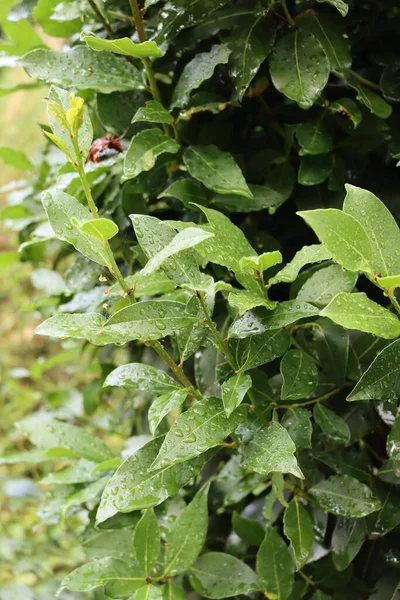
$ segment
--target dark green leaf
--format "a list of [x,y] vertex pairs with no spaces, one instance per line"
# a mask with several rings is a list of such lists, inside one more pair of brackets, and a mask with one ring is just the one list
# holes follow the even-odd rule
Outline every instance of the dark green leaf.
[[364,541],[367,532],[366,527],[365,520],[352,518],[339,517],[336,522],[335,528],[333,532],[331,545],[332,549],[332,558],[336,568],[340,571],[345,570],[354,559],[358,553]]
[[312,446],[311,442],[312,430],[313,430],[311,422],[311,412],[306,409],[298,407],[294,408],[287,410],[282,420],[282,424],[287,430],[289,434],[296,446],[297,450],[304,448],[311,448]]
[[257,521],[253,519],[249,519],[239,515],[235,510],[232,516],[232,527],[236,534],[247,544],[251,546],[259,546],[262,542],[264,538],[265,532],[264,527]]
[[121,181],[125,181],[135,178],[143,171],[150,171],[154,166],[158,157],[164,153],[176,153],[179,149],[179,144],[160,130],[156,128],[152,128],[140,132],[133,137],[125,157],[124,166],[124,174]]
[[296,129],[296,136],[302,148],[300,154],[307,154],[314,155],[323,154],[331,151],[333,146],[333,141],[330,135],[322,128],[320,124],[306,122],[299,125]]
[[363,400],[394,400],[398,398],[400,394],[400,340],[396,340],[381,351],[361,378],[347,398],[348,401]]
[[346,376],[349,352],[349,334],[347,330],[327,319],[319,319],[316,323],[317,325],[314,330],[316,342],[316,351],[323,368],[329,379],[339,387],[343,386]]
[[313,523],[311,518],[307,511],[299,499],[294,498],[289,504],[285,511],[283,520],[284,528],[284,533],[289,540],[295,557],[296,565],[296,570],[300,570],[306,562],[313,544],[314,540]]
[[263,589],[269,596],[278,600],[287,600],[290,595],[293,586],[295,565],[289,550],[283,540],[271,525],[267,525],[265,537],[263,542],[257,554],[257,574]]
[[152,570],[157,560],[160,549],[160,531],[156,517],[153,509],[149,507],[143,514],[135,529],[133,540],[133,548],[134,546],[136,560],[139,566],[147,576],[152,576]]
[[315,498],[322,508],[333,514],[348,517],[355,517],[360,518],[378,510],[381,506],[381,502],[374,497],[369,487],[348,475],[335,475],[326,480],[322,481],[310,489],[310,492]]
[[252,369],[269,362],[282,355],[287,351],[290,346],[290,335],[284,330],[277,330],[268,331],[259,335],[252,335],[241,340],[233,340],[229,343],[232,347],[238,363],[240,372]]
[[349,8],[347,3],[342,0],[317,0],[318,2],[323,3],[328,3],[335,7],[340,13],[344,18],[347,15]]
[[386,119],[390,116],[392,112],[392,108],[383,98],[367,87],[362,86],[356,79],[348,79],[348,84],[357,91],[357,99],[369,109],[371,113],[373,113],[382,119]]
[[346,445],[350,439],[350,431],[346,422],[332,411],[319,403],[314,406],[313,414],[314,419],[328,438],[332,440],[335,444],[342,445]]
[[281,362],[280,369],[282,377],[282,385],[281,396],[282,400],[291,400],[302,399],[310,395],[313,390],[318,386],[318,372],[314,363],[309,357],[299,350],[290,350],[283,358]]

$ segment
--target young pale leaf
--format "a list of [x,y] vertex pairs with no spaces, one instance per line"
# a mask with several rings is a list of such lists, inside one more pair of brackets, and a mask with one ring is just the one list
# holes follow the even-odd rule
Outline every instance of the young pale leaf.
[[280,282],[291,283],[296,279],[301,269],[306,265],[312,263],[317,263],[331,258],[331,255],[324,245],[317,245],[306,246],[296,253],[292,261],[289,263],[273,277],[269,279],[269,284],[275,284]]
[[189,570],[189,574],[190,582],[195,591],[207,598],[214,599],[229,598],[242,594],[246,595],[259,590],[260,586],[255,573],[249,566],[234,556],[220,552],[211,552],[203,554]]
[[148,41],[141,43],[135,43],[129,38],[120,38],[112,40],[108,40],[101,38],[90,32],[86,34],[82,32],[81,37],[81,41],[85,42],[88,47],[96,51],[104,51],[140,59],[151,57],[156,58],[163,56],[163,52],[154,41]]
[[128,563],[118,558],[108,557],[93,561],[74,570],[66,577],[62,581],[57,595],[59,595],[63,589],[68,589],[74,591],[88,591],[100,586],[105,586],[111,582],[118,583],[123,582],[124,596],[131,594],[146,583],[145,576],[141,568],[133,563]]
[[392,343],[381,350],[367,370],[363,374],[361,378],[347,398],[348,401],[365,400],[396,400],[400,395],[400,340],[397,340]]
[[7,147],[3,146],[0,149],[0,160],[5,164],[19,170],[26,171],[30,171],[34,168],[31,162],[24,152]]
[[282,330],[277,329],[273,331],[267,331],[259,335],[252,335],[241,340],[231,340],[230,345],[237,359],[239,367],[239,372],[249,370],[270,362],[276,358],[283,355],[287,351],[290,346],[290,337],[286,330]]
[[337,295],[320,313],[321,315],[329,318],[336,323],[344,327],[351,329],[356,329],[387,339],[397,338],[400,334],[400,321],[398,317],[387,309],[369,299],[365,293],[348,293],[344,292]]
[[30,77],[46,81],[60,86],[77,88],[81,90],[88,89],[107,94],[116,91],[130,91],[134,89],[144,89],[143,81],[139,70],[131,64],[108,52],[96,52],[85,46],[81,45],[62,52],[40,49],[33,50],[24,56],[21,63]]
[[262,63],[270,53],[274,45],[276,33],[276,26],[272,19],[266,19],[264,13],[254,13],[254,14],[241,20],[240,26],[236,28],[228,40],[227,43],[231,51],[229,59],[229,67],[230,75],[234,83],[236,91],[241,101],[253,78],[257,73]]
[[177,142],[157,128],[153,128],[141,131],[133,137],[130,144],[124,159],[124,174],[121,180],[123,182],[134,178],[144,171],[150,171],[154,166],[158,157],[164,153],[175,154],[180,148]]
[[315,232],[334,260],[350,271],[363,271],[369,273],[373,273],[371,244],[367,234],[364,229],[354,217],[336,209],[316,209],[316,210],[297,212]]
[[330,135],[322,129],[321,125],[308,122],[303,122],[296,129],[296,136],[298,141],[302,148],[299,154],[301,155],[306,154],[315,155],[327,153],[331,151],[333,146],[333,141]]
[[145,511],[142,516],[135,529],[133,539],[133,548],[134,546],[136,560],[139,566],[145,573],[148,577],[152,575],[152,570],[156,563],[160,550],[160,531],[156,517],[153,509],[151,508]]
[[346,422],[339,416],[334,413],[334,412],[318,403],[314,407],[313,414],[315,422],[319,425],[326,436],[336,444],[341,445],[345,445],[349,442],[351,434],[350,430]]
[[306,398],[318,386],[318,371],[315,364],[309,357],[299,350],[291,350],[286,353],[281,362],[280,369],[282,377],[282,383],[281,396],[282,400],[293,400]]
[[349,8],[348,4],[343,0],[317,0],[318,2],[323,3],[327,3],[335,7],[340,13],[343,18],[347,15]]
[[31,442],[39,448],[48,451],[52,449],[61,449],[66,450],[67,456],[77,456],[98,463],[114,457],[114,453],[99,439],[93,436],[79,427],[74,426],[70,424],[54,420],[45,420],[32,419],[19,422],[18,427],[23,434],[28,437]]
[[42,202],[45,209],[51,226],[59,239],[69,242],[80,252],[86,257],[95,262],[105,266],[109,266],[109,260],[105,251],[104,245],[98,240],[89,235],[80,229],[77,223],[85,222],[91,220],[91,212],[86,208],[73,197],[59,190],[54,189],[43,193],[42,198]]
[[312,448],[311,438],[313,429],[311,422],[311,412],[306,409],[298,407],[287,410],[281,422],[289,434],[295,444],[297,450],[305,448]]
[[199,455],[223,442],[225,438],[237,428],[243,419],[237,411],[227,418],[221,399],[216,397],[211,397],[199,401],[178,418],[166,436],[157,458],[152,465],[152,470],[186,461]]
[[208,499],[209,483],[202,487],[193,499],[186,507],[175,522],[168,534],[167,539],[168,544],[166,548],[164,573],[169,576],[173,576],[187,571],[192,565],[200,553],[204,544],[206,538],[208,525]]
[[258,256],[243,257],[240,261],[240,266],[244,272],[246,270],[254,271],[258,271],[261,273],[266,270],[273,266],[282,262],[282,254],[278,251],[273,251],[264,253]]
[[378,286],[382,289],[384,290],[388,290],[392,291],[397,288],[400,287],[400,275],[399,274],[386,277],[377,277],[375,281]]
[[393,216],[383,203],[373,194],[367,190],[347,184],[345,186],[347,193],[343,206],[344,212],[353,216],[362,226],[366,232],[370,241],[372,248],[372,262],[374,273],[384,277],[400,273],[400,230]]
[[268,474],[273,472],[284,473],[290,473],[299,478],[304,478],[295,458],[294,454],[296,447],[293,441],[284,427],[278,423],[274,422],[269,425],[258,432],[250,442],[243,452],[242,464],[246,469],[253,470],[261,474]]
[[242,373],[235,375],[223,383],[222,388],[222,399],[226,415],[229,417],[232,413],[241,403],[247,392],[252,387],[252,381],[250,375]]
[[114,386],[123,387],[129,389],[131,388],[154,394],[163,394],[174,391],[181,388],[180,384],[172,378],[164,371],[143,363],[128,363],[113,370],[106,378],[104,382],[104,387],[110,387]]
[[297,30],[285,36],[277,43],[270,59],[270,70],[272,81],[276,89],[298,103],[301,108],[309,109],[320,95],[328,80],[330,68],[329,60],[322,46],[315,36],[301,30]]
[[329,380],[339,387],[343,387],[346,376],[348,363],[349,349],[349,332],[329,319],[321,318],[316,322],[316,326],[313,331],[316,343],[316,351],[320,362]]
[[363,543],[367,533],[366,523],[364,519],[339,517],[336,522],[335,528],[333,532],[331,544],[333,561],[337,570],[342,571],[346,569],[358,553]]
[[287,600],[291,593],[293,585],[295,565],[290,552],[284,541],[271,525],[267,525],[265,537],[263,542],[259,549],[257,556],[256,569],[259,580],[266,595],[277,600]]
[[149,409],[148,413],[149,427],[152,434],[154,435],[159,424],[166,415],[172,410],[182,405],[189,393],[188,387],[170,391],[158,397],[152,404]]
[[295,557],[296,567],[297,571],[301,569],[306,562],[313,544],[314,540],[313,522],[308,512],[298,498],[294,498],[289,504],[285,511],[283,520],[284,528],[284,533],[289,540]]
[[196,89],[206,80],[212,77],[215,69],[218,64],[225,64],[228,62],[230,51],[226,45],[221,44],[219,45],[214,45],[209,52],[198,53],[184,68],[182,73],[174,90],[172,98],[171,107],[178,107],[182,108],[188,104],[191,92]]
[[251,199],[253,196],[246,182],[240,169],[231,154],[222,151],[217,147],[213,145],[208,146],[191,146],[184,152],[183,161],[191,176],[200,181],[208,188],[220,194],[235,194],[244,196]]
[[154,100],[150,100],[146,102],[145,107],[140,107],[137,111],[132,119],[132,123],[144,121],[144,122],[161,123],[172,124],[174,120],[172,116],[164,107],[160,102]]
[[209,456],[205,455],[199,458],[179,464],[171,464],[156,471],[151,471],[150,467],[157,456],[163,440],[162,435],[147,443],[134,454],[126,459],[111,478],[104,491],[96,517],[98,524],[108,519],[118,512],[124,513],[153,507],[159,505],[170,496],[174,495],[194,477],[199,473]]
[[103,243],[115,236],[118,233],[119,229],[116,223],[115,223],[109,219],[103,218],[98,218],[96,219],[92,219],[81,224],[80,227],[81,231],[103,242]]
[[356,479],[348,475],[334,475],[328,479],[320,482],[311,488],[310,492],[314,497],[323,509],[335,515],[349,517],[355,517],[360,518],[374,512],[380,508],[381,503],[378,499],[374,497],[369,487]]

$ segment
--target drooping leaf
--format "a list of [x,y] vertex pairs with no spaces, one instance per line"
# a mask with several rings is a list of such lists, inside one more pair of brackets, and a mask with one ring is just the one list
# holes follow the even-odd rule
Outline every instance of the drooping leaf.
[[131,142],[126,154],[124,162],[124,174],[122,178],[123,182],[127,181],[136,177],[143,171],[150,171],[154,166],[158,157],[164,153],[175,154],[179,149],[179,145],[177,142],[157,128],[142,130],[132,138]]
[[225,381],[222,387],[222,399],[226,415],[229,417],[232,413],[241,403],[248,390],[252,387],[252,381],[250,375],[242,373],[237,374]]
[[306,562],[311,550],[314,540],[313,522],[308,512],[298,498],[294,498],[289,504],[285,510],[283,521],[284,527],[284,533],[289,540],[294,553],[296,565],[296,570],[300,570]]
[[144,512],[135,529],[133,539],[133,545],[135,552],[136,561],[138,565],[144,572],[147,576],[151,576],[153,567],[155,566],[160,550],[160,531],[156,517],[153,509],[149,508]]
[[282,359],[280,367],[282,378],[282,385],[281,396],[282,400],[293,400],[305,398],[310,395],[313,390],[318,386],[318,372],[315,364],[309,357],[299,350],[289,350]]
[[267,525],[265,537],[263,542],[259,549],[257,556],[256,571],[264,592],[277,600],[288,600],[293,586],[295,565],[289,550],[283,540],[271,525]]
[[341,445],[345,445],[349,442],[351,433],[346,421],[329,409],[319,403],[314,406],[313,414],[315,422],[319,425],[327,437],[332,440],[336,444]]
[[400,394],[400,339],[395,341],[381,350],[354,388],[347,398],[348,401],[365,400],[394,400],[398,398]]
[[310,492],[321,506],[330,513],[341,516],[348,517],[355,517],[360,518],[374,512],[380,508],[381,503],[378,499],[374,497],[369,487],[356,479],[348,475],[334,475],[328,479],[320,482],[311,488]]
[[150,57],[155,58],[163,56],[163,53],[154,41],[148,41],[141,43],[135,43],[128,37],[111,40],[107,40],[99,37],[90,32],[86,34],[82,32],[81,37],[81,41],[85,42],[88,47],[96,51],[105,51],[141,59]]
[[345,97],[341,98],[330,105],[330,110],[339,116],[351,120],[354,126],[357,127],[360,123],[362,119],[362,113],[359,104],[353,100]]

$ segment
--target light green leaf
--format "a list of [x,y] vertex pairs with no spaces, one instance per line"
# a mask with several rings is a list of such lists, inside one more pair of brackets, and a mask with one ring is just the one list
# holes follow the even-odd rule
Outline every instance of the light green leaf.
[[45,209],[51,226],[59,239],[71,243],[82,254],[86,257],[101,265],[108,266],[108,258],[103,244],[99,241],[88,235],[79,228],[76,223],[83,222],[91,220],[91,213],[73,197],[59,190],[52,189],[51,191],[44,192],[42,196],[42,202]]
[[66,577],[62,581],[57,595],[59,595],[63,589],[69,589],[73,591],[88,591],[100,586],[105,586],[112,582],[117,585],[122,581],[125,596],[132,593],[146,583],[145,576],[142,570],[138,566],[133,563],[128,563],[118,558],[108,557],[93,561],[74,570]]
[[103,243],[115,236],[119,230],[118,225],[109,219],[103,218],[95,218],[97,219],[92,219],[81,224],[80,227],[81,231],[103,242]]
[[229,417],[232,413],[242,402],[247,392],[252,387],[252,381],[250,375],[241,373],[239,373],[224,382],[222,386],[222,399],[226,415]]
[[105,317],[98,313],[89,313],[80,314],[57,314],[43,322],[35,329],[35,334],[53,337],[63,339],[71,337],[78,339],[85,339],[96,345],[104,345],[109,343],[108,338],[106,340],[101,333],[106,322]]
[[199,401],[178,418],[166,436],[159,453],[151,468],[158,469],[185,461],[195,457],[223,442],[228,435],[237,428],[242,419],[238,412],[233,413],[230,417],[226,417],[224,408],[221,399],[213,396]]
[[134,43],[131,39],[126,37],[113,40],[109,40],[98,37],[93,33],[90,32],[86,35],[83,31],[81,34],[81,41],[85,42],[90,49],[97,51],[105,51],[141,59],[151,57],[156,58],[160,57],[164,54],[154,41],[148,41],[141,43]]
[[191,92],[196,89],[206,80],[212,77],[215,69],[218,64],[225,64],[228,62],[230,51],[227,46],[221,44],[219,45],[214,45],[209,52],[198,53],[184,68],[182,73],[174,90],[171,103],[171,107],[183,107],[188,104]]
[[164,153],[176,154],[180,147],[178,143],[160,130],[156,128],[141,131],[133,137],[125,156],[124,165],[124,174],[121,180],[123,182],[136,177],[143,171],[150,171],[154,166],[158,157]]
[[367,533],[365,519],[339,517],[336,522],[335,528],[332,535],[331,547],[332,549],[332,558],[336,568],[339,572],[345,570],[354,559],[358,553],[363,543]]
[[256,14],[241,19],[240,25],[237,27],[228,39],[227,43],[231,51],[229,59],[229,71],[239,98],[241,101],[252,80],[257,73],[262,63],[270,53],[275,42],[276,28],[272,19],[265,19],[265,14],[261,13],[254,13]]
[[277,422],[272,422],[271,424],[260,430],[250,442],[243,452],[242,464],[246,469],[255,471],[261,474],[268,474],[273,472],[284,473],[290,473],[297,477],[303,479],[304,477],[298,465],[294,454],[296,447],[285,428]]
[[114,458],[114,453],[99,439],[93,436],[79,427],[51,419],[46,420],[36,419],[32,419],[21,421],[17,425],[19,430],[36,446],[41,450],[60,449],[66,449],[73,456],[77,456],[98,463],[110,458]]
[[135,529],[133,539],[133,545],[138,566],[144,571],[147,576],[151,576],[153,567],[155,566],[160,550],[160,531],[156,517],[153,509],[149,508],[144,512]]
[[7,147],[3,146],[0,149],[0,160],[5,164],[14,168],[25,171],[30,171],[34,168],[31,162],[24,152]]
[[175,391],[181,387],[179,383],[162,370],[146,364],[140,363],[128,363],[117,368],[110,372],[103,383],[104,387],[110,387],[114,386],[123,387],[129,389],[138,389],[142,391],[154,394],[163,394]]
[[282,400],[290,400],[303,399],[311,394],[318,384],[318,371],[314,362],[309,357],[299,350],[289,350],[282,359],[280,366],[282,378],[282,383],[281,396]]
[[69,496],[66,500],[62,505],[60,510],[61,520],[63,523],[70,509],[75,506],[79,506],[88,502],[94,501],[100,495],[104,488],[109,478],[108,475],[90,484],[85,486],[81,489]]
[[278,251],[273,251],[271,252],[266,252],[258,256],[243,257],[240,261],[240,266],[243,271],[248,270],[253,271],[255,270],[261,273],[271,267],[282,262],[282,254]]
[[309,109],[320,95],[328,80],[330,68],[330,64],[323,47],[314,35],[301,30],[297,30],[284,36],[276,45],[270,60],[270,70],[272,81],[276,89],[298,103],[301,108]]
[[364,229],[354,217],[337,209],[320,209],[298,212],[298,213],[315,232],[319,239],[331,254],[333,259],[347,269],[351,271],[364,271],[368,273],[373,273],[372,260],[372,250],[370,241]]
[[383,98],[367,87],[362,86],[356,79],[348,79],[347,82],[351,87],[357,91],[357,99],[368,108],[370,112],[382,119],[387,119],[392,114],[392,107]]
[[194,207],[190,203],[205,205],[208,199],[205,188],[199,181],[188,178],[180,179],[174,182],[158,196],[158,198],[169,197],[174,197],[179,199],[183,203],[186,208],[191,209]]
[[140,107],[137,111],[132,119],[132,123],[144,121],[144,122],[161,123],[172,124],[174,120],[172,116],[164,107],[160,102],[154,100],[150,100],[146,102],[145,107]]
[[250,567],[234,556],[220,552],[209,552],[202,555],[189,570],[189,574],[190,582],[194,590],[206,598],[214,599],[229,598],[242,594],[246,595],[259,590],[260,588],[256,575]]
[[400,321],[396,315],[385,308],[369,299],[365,293],[348,293],[344,292],[337,295],[320,313],[321,315],[329,318],[336,323],[349,329],[355,329],[387,339],[397,338],[400,334]]
[[344,270],[340,265],[333,264],[319,269],[308,278],[302,286],[296,296],[297,300],[311,303],[321,308],[325,306],[338,294],[342,292],[351,292],[354,288],[359,274],[351,271]]
[[148,583],[136,591],[133,596],[130,597],[130,600],[163,600],[163,588]]
[[311,412],[304,408],[296,407],[286,411],[281,423],[285,427],[296,446],[297,450],[305,448],[312,448],[311,438],[313,429],[311,422]]
[[228,294],[228,302],[232,307],[237,309],[239,316],[241,316],[251,309],[262,306],[268,309],[272,310],[276,306],[277,302],[253,293],[246,290],[234,290]]
[[301,569],[306,562],[313,544],[314,540],[313,522],[308,512],[298,498],[294,498],[289,504],[285,510],[283,521],[285,536],[288,538],[295,557],[297,571]]
[[301,155],[305,154],[316,155],[323,154],[331,151],[333,147],[333,141],[330,135],[318,124],[305,122],[296,127],[296,136],[299,143],[302,148],[299,154]]
[[239,367],[238,373],[249,370],[270,362],[276,358],[283,355],[287,351],[290,346],[290,336],[284,329],[276,329],[272,331],[267,331],[259,335],[251,335],[245,339],[231,340],[230,344],[236,357]]
[[[393,216],[383,203],[375,195],[368,191],[348,184],[345,186],[347,193],[343,206],[344,212],[352,216],[361,224],[368,236],[372,247],[372,264],[375,274],[385,277],[389,275],[397,275],[400,271],[400,230]],[[382,285],[378,279],[377,284]]]
[[182,589],[176,585],[172,583],[169,579],[166,584],[162,588],[163,595],[162,598],[164,600],[186,600],[186,596]]
[[[207,455],[179,464],[170,464],[156,471],[151,471],[150,467],[157,456],[164,438],[160,436],[147,443],[134,454],[126,459],[110,479],[104,491],[96,517],[96,522],[100,523],[108,519],[118,512],[124,513],[136,510],[149,508],[159,505],[170,496],[173,496],[194,477],[198,475],[209,456]],[[129,493],[124,492],[129,489]]]
[[244,196],[251,199],[253,196],[246,182],[240,169],[230,154],[222,151],[214,145],[208,146],[190,146],[185,152],[183,156],[183,161],[191,176],[200,181],[208,188],[220,194],[235,194]]
[[[45,477],[40,480],[40,484],[50,485],[65,485],[95,481],[96,477],[94,477],[93,470],[96,466],[95,462],[82,459],[77,461],[75,465],[61,469],[55,472],[51,472]],[[108,460],[114,460],[113,458]]]
[[333,514],[348,517],[363,517],[379,509],[381,505],[380,501],[374,497],[369,487],[356,479],[348,475],[334,475],[328,479],[320,482],[311,488],[310,492],[314,497],[323,509]]
[[190,503],[185,508],[180,515],[171,528],[167,536],[167,542],[168,544],[166,549],[164,573],[169,576],[173,576],[185,572],[193,564],[200,553],[204,544],[206,537],[208,525],[208,499],[209,483],[202,487]]
[[88,89],[107,94],[116,91],[129,91],[133,89],[143,89],[144,85],[139,70],[131,64],[108,52],[98,53],[85,46],[76,46],[68,50],[62,52],[40,49],[33,50],[24,56],[21,63],[30,77],[46,81],[60,86],[77,88],[81,90]]
[[319,425],[327,437],[334,443],[338,445],[345,445],[350,441],[351,433],[346,421],[329,409],[319,403],[314,406],[313,414],[315,422]]
[[392,343],[381,350],[367,370],[363,374],[361,378],[347,398],[348,401],[365,400],[396,400],[400,395],[400,340],[397,340]]
[[306,246],[297,252],[291,262],[290,262],[280,271],[276,275],[269,279],[269,284],[275,284],[281,282],[289,283],[295,281],[301,269],[306,265],[312,263],[317,263],[331,258],[330,252],[322,245],[316,245]]
[[328,3],[336,8],[340,13],[343,18],[347,15],[349,8],[347,3],[342,0],[317,0],[318,2],[323,3]]
[[284,541],[271,525],[267,525],[265,537],[263,542],[257,554],[256,571],[264,592],[269,596],[275,600],[287,600],[291,593],[293,585],[295,565],[289,550]]
[[36,464],[53,460],[52,458],[47,455],[46,451],[34,450],[30,450],[28,451],[18,452],[3,456],[0,457],[0,465],[24,463],[29,464]]
[[153,401],[153,402],[149,409],[148,413],[149,427],[152,434],[154,435],[159,424],[166,415],[172,410],[182,405],[189,393],[188,388],[183,388],[179,389],[171,390],[163,394]]
[[381,289],[388,290],[392,291],[397,288],[400,287],[400,275],[391,275],[393,276],[381,277],[377,277],[375,280],[376,283]]

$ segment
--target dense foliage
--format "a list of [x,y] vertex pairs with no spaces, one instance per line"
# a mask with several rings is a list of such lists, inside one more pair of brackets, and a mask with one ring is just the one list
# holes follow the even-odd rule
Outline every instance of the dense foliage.
[[[128,598],[139,600],[248,597],[275,600],[354,600],[395,598],[399,578],[400,474],[400,296],[400,202],[396,157],[400,150],[400,56],[397,36],[400,14],[396,0],[353,1],[189,0],[74,0],[7,0],[0,14],[5,39],[0,46],[2,65],[22,65],[33,80],[14,89],[49,84],[42,150],[30,158],[19,148],[0,148],[0,159],[27,172],[13,187],[1,217],[19,233],[19,260],[34,265],[31,280],[38,292],[31,306],[43,316],[35,333],[56,339],[46,366],[29,373],[35,386],[47,367],[68,378],[71,359],[81,375],[75,390],[40,395],[30,415],[17,423],[21,444],[1,460],[8,464],[25,462],[46,493],[39,515],[52,547],[55,528],[78,538],[88,558],[74,550],[75,563],[60,585],[60,598]],[[19,597],[49,599],[44,591],[25,588]],[[57,39],[58,51],[48,48],[49,36]],[[16,257],[1,254],[3,265]]]

